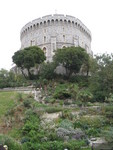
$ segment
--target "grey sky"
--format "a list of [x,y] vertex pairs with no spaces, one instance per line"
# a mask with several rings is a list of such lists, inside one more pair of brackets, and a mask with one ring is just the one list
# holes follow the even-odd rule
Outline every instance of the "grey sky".
[[12,58],[11,58],[15,51],[19,50],[21,45],[20,42],[20,31],[23,26],[30,21],[43,16],[51,14],[55,14],[56,11],[59,14],[70,15],[74,16],[82,21],[90,30],[92,34],[92,49],[94,54],[108,52],[106,53],[111,53],[113,49],[113,44],[112,40],[113,32],[113,0],[61,0],[1,0],[0,5],[0,20],[1,18],[0,25],[0,70],[1,68],[10,69],[12,66]]

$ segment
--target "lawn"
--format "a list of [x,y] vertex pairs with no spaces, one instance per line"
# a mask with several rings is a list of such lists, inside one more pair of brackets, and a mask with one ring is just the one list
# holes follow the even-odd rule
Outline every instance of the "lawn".
[[9,109],[15,104],[17,97],[17,93],[15,92],[0,92],[0,118],[6,113],[8,109]]

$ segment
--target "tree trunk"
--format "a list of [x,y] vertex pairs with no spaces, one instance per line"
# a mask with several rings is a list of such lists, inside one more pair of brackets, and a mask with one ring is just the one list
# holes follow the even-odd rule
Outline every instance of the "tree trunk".
[[30,80],[34,79],[32,77],[31,71],[30,73],[30,69],[27,69],[29,78]]
[[21,70],[22,74],[27,80],[27,77],[24,72],[22,67]]

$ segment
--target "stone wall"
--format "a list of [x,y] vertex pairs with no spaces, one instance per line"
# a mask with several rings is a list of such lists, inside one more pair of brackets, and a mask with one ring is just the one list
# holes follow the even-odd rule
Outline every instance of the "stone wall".
[[55,15],[51,15],[45,16],[41,18],[36,19],[31,22],[28,23],[22,28],[20,36],[21,42],[21,49],[31,46],[36,45],[43,49],[47,58],[47,61],[51,61],[54,54],[54,51],[58,48],[60,48],[72,46],[80,46],[86,49],[87,53],[88,53],[91,55],[92,55],[91,46],[91,33],[87,27],[78,19],[72,16],[66,15],[66,16],[59,14],[53,14]]

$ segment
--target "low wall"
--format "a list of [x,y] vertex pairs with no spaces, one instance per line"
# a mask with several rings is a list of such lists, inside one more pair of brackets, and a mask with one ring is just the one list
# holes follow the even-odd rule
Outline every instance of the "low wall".
[[13,88],[6,88],[0,89],[0,91],[5,91],[3,92],[8,91],[34,91],[36,89],[33,87],[17,87]]

